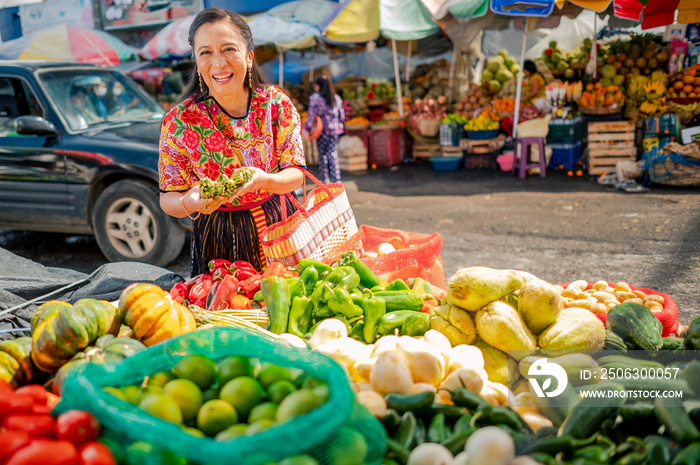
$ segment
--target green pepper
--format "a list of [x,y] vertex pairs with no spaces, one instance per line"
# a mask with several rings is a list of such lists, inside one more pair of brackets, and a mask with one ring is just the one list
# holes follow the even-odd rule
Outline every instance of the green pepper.
[[388,451],[392,453],[396,458],[401,465],[406,465],[410,451],[402,444],[399,441],[389,438],[387,440],[387,447]]
[[441,413],[445,416],[446,425],[452,425],[464,416],[467,415],[466,410],[461,407],[456,406],[452,405],[438,404],[432,404],[431,409],[431,413],[434,415]]
[[427,436],[428,442],[439,443],[446,439],[446,431],[445,416],[443,413],[439,413],[434,415],[432,419],[428,428]]
[[415,447],[426,442],[427,436],[427,429],[424,423],[421,418],[417,417],[416,420],[416,432],[414,438],[414,443],[413,447]]
[[615,461],[615,465],[646,465],[646,454],[642,452],[632,452]]
[[474,393],[463,387],[461,387],[453,390],[450,394],[450,398],[455,405],[467,408],[468,410],[473,411],[484,405],[490,405],[482,397]]
[[380,284],[375,286],[374,286],[369,289],[373,292],[373,293],[386,290],[385,289],[385,286],[384,286]]
[[411,394],[388,393],[385,398],[388,407],[395,410],[400,414],[410,411],[414,413],[414,415],[420,415],[431,412],[432,403],[435,395],[433,392],[427,391],[421,393]]
[[672,463],[672,465],[696,465],[700,463],[700,442],[696,442],[689,445],[677,454]]
[[352,338],[361,342],[364,342],[364,328],[365,324],[364,321],[357,321],[351,329],[349,333],[348,332],[348,337]]
[[469,424],[471,420],[471,415],[469,414],[465,414],[457,420],[455,424],[453,429],[454,433],[456,433],[469,429]]
[[411,290],[422,296],[428,295],[432,297],[432,289],[429,283],[421,278],[415,278],[411,286]]
[[259,302],[263,301],[264,299],[263,295],[262,290],[260,290],[256,292],[253,297],[253,300]]
[[298,296],[292,299],[291,309],[289,314],[288,331],[289,333],[297,336],[303,338],[305,333],[308,331],[312,313],[313,307],[310,297]]
[[362,314],[362,308],[354,304],[348,290],[339,286],[334,289],[332,294],[328,301],[328,307],[336,313],[339,313],[348,318],[353,318]]
[[475,427],[479,424],[486,425],[492,425],[499,424],[507,426],[517,431],[523,428],[525,424],[517,412],[508,407],[494,406],[489,404],[479,406],[473,416],[470,423],[470,427]]
[[528,454],[531,459],[542,464],[547,465],[555,465],[556,463],[555,459],[551,455],[544,452],[533,452],[535,453]]
[[274,276],[270,276],[263,279],[261,283],[261,289],[266,304],[270,322],[270,331],[276,334],[281,334],[287,331],[291,303],[289,287],[285,278]]
[[658,443],[651,443],[653,444],[648,444],[646,453],[647,457],[647,465],[665,465],[669,463],[670,459],[670,455],[667,456],[663,446]]
[[348,290],[358,287],[360,283],[360,278],[357,272],[351,266],[340,266],[325,277],[324,281],[336,287],[343,287]]
[[316,267],[312,265],[308,265],[300,275],[300,280],[303,282],[305,294],[307,296],[311,296],[314,290],[315,285],[319,278],[319,273]]
[[330,268],[331,266],[317,260],[311,259],[300,259],[298,265],[299,263],[299,272],[301,276],[308,267],[313,266],[319,274],[321,274]]
[[295,297],[302,297],[306,295],[304,285],[300,278],[291,278],[287,280],[290,291],[290,300],[293,301]]
[[396,290],[394,291],[379,291],[375,292],[375,296],[382,298],[386,303],[387,311],[406,310],[411,310],[418,311],[422,309],[424,300],[423,298],[413,291],[409,290]]
[[609,454],[610,450],[604,446],[596,445],[590,445],[577,450],[573,453],[575,458],[583,458],[594,461],[602,463],[606,463],[609,459]]
[[416,312],[412,310],[404,310],[398,311],[388,312],[381,316],[378,323],[377,329],[378,335],[385,335],[392,334],[395,329],[399,329],[409,316],[415,314]]
[[439,443],[444,446],[449,450],[455,455],[463,451],[465,447],[466,440],[478,429],[475,428],[471,428],[454,433],[448,437],[444,440]]
[[315,318],[319,318],[323,319],[333,317],[334,313],[327,304],[323,304],[313,309],[313,315]]
[[365,297],[363,293],[359,289],[355,289],[349,292],[349,293],[354,304],[360,306],[362,305],[362,301],[363,301]]
[[381,421],[385,428],[389,436],[393,436],[401,421],[401,417],[399,413],[394,409],[388,408],[384,416]]
[[407,411],[402,416],[401,422],[395,434],[394,439],[405,448],[409,450],[412,450],[417,427],[417,421],[415,416],[411,411]]
[[649,403],[639,402],[637,403],[627,403],[623,405],[620,409],[620,414],[624,420],[632,421],[647,420],[654,416],[654,406]]
[[380,280],[376,274],[364,263],[360,259],[356,251],[347,251],[342,254],[338,264],[341,266],[349,266],[353,268],[360,278],[360,281],[364,287],[371,288],[380,284]]
[[430,328],[430,316],[428,313],[416,312],[412,312],[415,314],[407,316],[408,317],[401,326],[400,333],[401,335],[414,336],[423,336]]
[[667,464],[671,462],[671,458],[674,454],[674,448],[671,440],[665,437],[657,435],[648,435],[644,438],[644,442],[647,446],[648,461],[650,464],[657,465],[657,459],[660,451],[663,457],[663,461],[659,463]]
[[575,447],[574,440],[571,436],[566,435],[561,437],[551,437],[539,440],[531,444],[522,451],[522,455],[529,455],[533,453],[539,452],[548,454],[552,456],[562,453],[567,456],[573,453]]
[[387,291],[394,290],[410,290],[410,287],[406,284],[404,280],[400,278],[398,278],[387,285],[386,288]]
[[364,315],[364,342],[368,344],[373,343],[376,338],[378,331],[378,325],[380,320],[386,313],[386,305],[384,300],[374,297],[370,291],[369,293],[364,295],[361,305]]
[[326,303],[332,294],[333,289],[325,282],[319,282],[315,287],[313,292],[311,295],[311,299],[314,307],[318,307],[322,304]]

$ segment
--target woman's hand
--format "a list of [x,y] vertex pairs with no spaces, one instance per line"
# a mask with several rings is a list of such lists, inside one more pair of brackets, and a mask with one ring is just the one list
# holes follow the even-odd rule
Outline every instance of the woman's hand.
[[189,215],[193,214],[197,212],[204,214],[211,214],[221,206],[228,202],[228,197],[222,196],[206,199],[201,197],[199,184],[195,186],[185,193],[182,199],[182,203],[185,210]]
[[257,167],[248,167],[253,173],[252,179],[238,188],[234,194],[226,198],[226,202],[233,202],[237,198],[249,192],[257,190],[267,190],[267,186],[271,178],[270,174]]

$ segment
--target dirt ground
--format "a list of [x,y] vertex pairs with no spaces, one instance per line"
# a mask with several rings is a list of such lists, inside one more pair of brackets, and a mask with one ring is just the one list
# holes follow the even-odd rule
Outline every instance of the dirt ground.
[[[355,173],[343,172],[343,179],[358,223],[428,234],[438,231],[444,242],[441,254],[447,278],[460,268],[475,265],[526,270],[547,281],[559,283],[575,280],[627,282],[640,287],[647,287],[669,294],[679,306],[681,323],[686,324],[700,312],[700,230],[700,188],[677,188],[654,186],[647,193],[629,194],[598,183],[595,177],[569,177],[563,172],[549,171],[546,178],[532,177],[522,180],[509,174],[490,170],[460,170],[453,172],[435,172],[430,164],[416,163]],[[106,261],[91,236],[0,231],[0,247],[48,266],[56,266],[91,272]],[[169,268],[185,277],[189,276],[189,246]]]

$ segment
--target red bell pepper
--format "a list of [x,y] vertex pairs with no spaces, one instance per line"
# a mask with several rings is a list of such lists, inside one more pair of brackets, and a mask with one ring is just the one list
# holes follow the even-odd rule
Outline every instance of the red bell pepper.
[[189,290],[185,282],[181,282],[174,284],[170,291],[170,296],[172,300],[181,304],[184,304],[184,300],[188,297]]
[[269,264],[269,265],[262,275],[263,279],[271,276],[283,277],[287,271],[286,267],[283,263],[279,262],[273,262]]
[[213,284],[213,280],[211,274],[202,274],[198,275],[197,279],[191,288],[188,294],[188,298],[189,302],[202,308],[205,308],[206,304],[206,299]]
[[249,278],[260,273],[247,261],[240,260],[234,262],[233,266],[235,270],[237,278],[241,281],[244,281]]
[[230,270],[235,266],[231,261],[224,259],[212,259],[208,264],[209,269],[211,273],[212,273],[218,269],[224,268]]
[[252,299],[253,297],[260,289],[262,279],[262,275],[257,274],[239,283],[239,292],[243,293],[248,299]]
[[226,268],[216,268],[212,273],[212,277],[214,281],[218,281],[222,280],[225,276],[234,274],[232,271]]
[[56,421],[56,433],[57,439],[68,441],[78,447],[87,442],[96,440],[100,432],[100,425],[96,417],[90,412],[79,410],[69,410],[59,415]]
[[30,443],[20,449],[9,458],[5,465],[78,465],[79,463],[77,450],[74,445],[67,441],[57,441],[44,438],[32,440]]
[[2,424],[2,430],[23,431],[32,437],[54,437],[55,431],[55,419],[50,415],[17,414],[4,417]]
[[231,296],[228,302],[228,309],[247,309],[250,299],[243,294],[237,293]]
[[219,311],[227,308],[229,299],[237,293],[239,283],[237,279],[233,274],[229,274],[219,281],[217,280],[211,288],[206,300],[206,309],[209,311]]

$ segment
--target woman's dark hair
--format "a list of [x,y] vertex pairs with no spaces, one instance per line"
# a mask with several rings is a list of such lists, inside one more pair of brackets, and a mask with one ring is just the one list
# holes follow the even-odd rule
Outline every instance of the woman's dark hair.
[[525,60],[523,66],[524,70],[526,70],[532,75],[538,73],[537,67],[536,67],[535,63],[531,60]]
[[325,76],[319,76],[316,78],[314,83],[319,86],[319,94],[323,97],[330,108],[333,108],[335,104],[335,97],[336,93],[332,81],[328,77],[324,75]]
[[[207,8],[196,15],[189,29],[188,40],[193,49],[193,61],[194,59],[194,37],[198,29],[203,25],[215,23],[222,21],[229,21],[239,32],[247,45],[247,53],[254,49],[254,44],[251,31],[245,20],[239,15],[230,11],[218,8]],[[200,83],[198,70],[196,64],[192,67],[191,72],[184,90],[177,103],[181,103],[192,96],[201,97],[209,92],[205,81],[200,82],[204,92],[200,89]],[[252,87],[258,87],[270,84],[265,77],[255,59],[253,60],[250,72],[252,76]],[[249,79],[248,74],[244,80],[244,85],[248,87]]]

